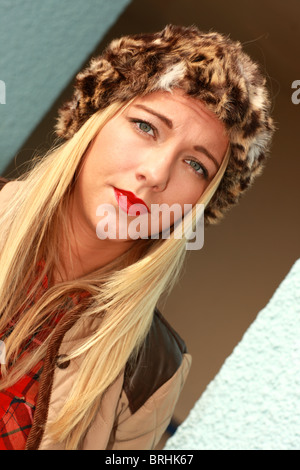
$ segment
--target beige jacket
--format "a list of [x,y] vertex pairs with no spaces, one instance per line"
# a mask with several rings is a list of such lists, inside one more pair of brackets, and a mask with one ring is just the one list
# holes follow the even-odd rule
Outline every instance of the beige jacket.
[[[137,366],[133,375],[126,374],[126,370],[110,388],[107,392],[96,417],[89,429],[83,443],[83,450],[97,450],[112,449],[116,450],[143,449],[153,449],[166,429],[172,417],[175,406],[189,370],[191,362],[191,358],[189,354],[183,352],[183,343],[162,318],[160,314],[156,309],[152,327],[145,343],[145,350],[140,356]],[[35,419],[27,443],[27,449],[47,449],[56,450],[63,449],[64,445],[57,445],[52,442],[47,431],[48,424],[53,420],[65,401],[83,357],[70,361],[68,367],[61,369],[54,362],[54,367],[49,366],[52,362],[46,359],[40,385],[40,392],[35,413]],[[70,329],[65,335],[63,340],[55,357],[68,353],[76,344],[76,340],[67,340],[72,333]]]
[[[159,311],[155,309],[152,325],[139,356],[134,371],[127,367],[105,394],[98,412],[83,441],[82,450],[125,450],[154,449],[172,418],[173,412],[191,365],[191,357],[187,352],[183,341],[162,316]],[[82,361],[83,356],[57,366],[57,357],[68,353],[75,347],[77,342],[88,336],[95,325],[87,324],[81,330],[80,337],[74,337],[72,329],[76,320],[66,316],[59,324],[49,345],[40,382],[40,388],[32,427],[26,445],[26,450],[59,450],[64,448],[64,443],[58,445],[52,441],[48,432],[48,426],[54,419],[66,400]],[[4,204],[5,198],[9,197],[9,190],[15,189],[12,182],[1,192],[0,205]],[[8,180],[0,178],[0,190]]]

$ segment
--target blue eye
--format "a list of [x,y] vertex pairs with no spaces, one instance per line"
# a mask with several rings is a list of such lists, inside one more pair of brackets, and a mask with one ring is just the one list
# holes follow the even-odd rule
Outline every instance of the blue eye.
[[149,123],[142,121],[138,123],[139,128],[144,132],[149,133],[154,130],[152,128],[152,127]]
[[209,177],[207,169],[197,161],[195,160],[185,160],[187,163],[188,161],[191,167],[199,176],[203,175],[205,179],[209,179],[207,178]]
[[146,121],[138,119],[130,119],[137,127],[139,132],[150,135],[150,136],[155,137],[156,135],[156,129],[153,125]]

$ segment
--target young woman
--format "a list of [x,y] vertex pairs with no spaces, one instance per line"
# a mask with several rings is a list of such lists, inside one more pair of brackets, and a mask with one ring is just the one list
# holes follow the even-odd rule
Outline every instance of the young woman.
[[[191,364],[184,342],[164,319],[156,307],[158,300],[173,287],[184,261],[189,237],[197,225],[197,206],[204,203],[204,223],[215,223],[251,184],[261,170],[273,131],[265,82],[257,67],[241,49],[241,45],[217,33],[202,33],[195,27],[169,26],[159,33],[123,37],[111,43],[101,56],[93,59],[88,67],[76,76],[74,97],[60,109],[56,130],[59,140],[54,147],[17,181],[8,182],[3,178],[0,196],[1,249],[0,293],[1,297],[0,338],[5,346],[5,363],[1,366],[0,397],[0,449],[153,449],[168,425]],[[155,210],[159,204],[169,209],[176,204],[177,214],[169,210],[169,220]],[[167,228],[170,232],[169,238],[161,236]]]

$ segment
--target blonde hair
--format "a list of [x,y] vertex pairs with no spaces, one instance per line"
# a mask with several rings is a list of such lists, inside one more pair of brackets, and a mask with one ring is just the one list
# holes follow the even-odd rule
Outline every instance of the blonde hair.
[[[184,237],[175,239],[173,232],[167,240],[138,240],[130,250],[106,266],[77,279],[50,286],[34,304],[30,305],[26,296],[26,287],[30,286],[29,299],[33,298],[46,272],[50,280],[59,259],[58,247],[61,235],[67,232],[66,217],[69,199],[81,161],[91,141],[110,118],[123,109],[124,104],[114,103],[104,110],[93,114],[70,140],[53,148],[42,158],[35,159],[31,169],[19,178],[23,183],[0,214],[1,237],[0,242],[0,332],[3,332],[18,311],[23,311],[10,336],[5,340],[6,352],[6,362],[14,367],[2,366],[1,390],[7,387],[19,379],[46,355],[54,330],[40,346],[26,356],[26,360],[18,359],[18,352],[24,341],[29,338],[49,319],[59,310],[70,293],[87,290],[91,295],[87,301],[71,308],[66,315],[82,312],[72,328],[75,336],[80,332],[81,320],[102,317],[101,326],[64,359],[70,359],[83,355],[83,360],[67,400],[54,422],[50,424],[49,431],[54,441],[65,442],[65,449],[78,449],[86,432],[94,417],[104,393],[124,369],[129,359],[135,357],[150,328],[154,309],[161,295],[171,290],[179,276],[186,254]],[[228,151],[219,171],[199,201],[206,206],[214,193],[226,168],[229,153]],[[37,274],[34,268],[41,259],[45,259],[45,267],[34,283]],[[189,222],[190,230],[195,226],[195,211],[193,210]]]

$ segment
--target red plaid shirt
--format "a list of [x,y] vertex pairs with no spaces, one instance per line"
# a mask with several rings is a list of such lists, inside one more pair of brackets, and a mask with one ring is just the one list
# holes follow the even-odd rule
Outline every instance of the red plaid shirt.
[[[24,450],[26,445],[27,438],[33,423],[35,409],[39,388],[39,381],[43,368],[43,360],[40,360],[25,376],[12,386],[4,390],[0,390],[0,450]],[[42,343],[57,324],[64,313],[63,309],[59,314],[54,315],[49,322],[45,325],[28,341],[23,346],[20,352],[20,356],[24,357],[28,352]],[[8,326],[5,332],[0,335],[0,339],[4,342],[11,332],[17,319],[13,319]],[[38,300],[44,290],[48,288],[48,279],[46,275],[34,300]],[[79,302],[81,298],[90,294],[86,292],[70,296],[75,305]],[[42,260],[38,265],[39,269],[43,269],[44,263]]]

